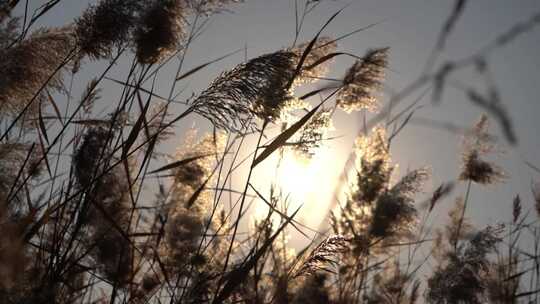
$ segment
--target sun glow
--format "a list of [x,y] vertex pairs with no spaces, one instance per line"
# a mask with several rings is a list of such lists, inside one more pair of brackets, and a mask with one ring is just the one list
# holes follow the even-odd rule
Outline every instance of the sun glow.
[[[273,156],[265,165],[261,172],[256,179],[257,184],[262,185],[268,185],[270,181],[275,185],[276,191],[281,194],[281,198],[285,203],[289,215],[302,205],[298,218],[304,223],[313,228],[317,227],[326,215],[328,207],[333,195],[337,183],[341,168],[336,163],[336,152],[327,147],[321,147],[312,158],[308,160],[298,156],[293,152],[288,151],[283,154],[280,161],[278,156]],[[264,218],[268,212],[268,208],[264,202],[261,202],[256,205],[254,216],[258,219]],[[279,207],[283,206],[280,202]]]

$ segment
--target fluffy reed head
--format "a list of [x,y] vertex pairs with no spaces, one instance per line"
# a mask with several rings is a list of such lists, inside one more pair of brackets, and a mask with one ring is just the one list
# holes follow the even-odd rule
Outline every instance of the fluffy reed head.
[[204,233],[204,229],[208,224],[207,211],[210,200],[210,192],[200,187],[207,187],[213,169],[215,157],[224,147],[224,137],[218,133],[217,136],[209,135],[204,136],[201,140],[195,142],[195,132],[190,132],[184,144],[179,150],[176,156],[178,160],[196,157],[200,157],[172,171],[175,177],[170,200],[171,207],[168,211],[168,218],[165,228],[165,236],[166,240],[161,249],[166,259],[167,265],[175,269],[189,262],[196,252]]
[[490,265],[490,270],[487,278],[486,287],[488,295],[489,303],[498,304],[515,304],[519,303],[519,298],[518,296],[520,287],[521,275],[518,274],[519,270],[518,269],[519,262],[517,254],[510,257],[501,257],[495,262]]
[[166,265],[172,269],[180,268],[189,263],[192,256],[197,251],[200,239],[203,235],[205,224],[205,211],[198,206],[194,206],[189,208],[178,204],[170,213],[165,229],[166,243],[167,248],[163,251]]
[[[26,39],[10,48],[0,50],[0,55],[5,59],[0,62],[1,75],[0,73],[0,115],[18,115],[35,96],[37,97],[25,114],[30,118],[36,117],[43,100],[47,97],[46,91],[63,91],[62,72],[62,65],[67,66],[68,55],[74,46],[71,29],[67,28],[58,28],[54,29],[42,29],[35,32]],[[41,87],[45,89],[40,91]]]
[[405,237],[409,235],[414,225],[415,217],[417,212],[414,206],[414,197],[420,190],[424,182],[428,179],[429,175],[425,169],[419,169],[410,172],[404,176],[401,180],[390,189],[381,194],[376,201],[371,222],[370,233],[374,238]]
[[356,256],[362,256],[368,253],[371,243],[372,237],[370,233],[371,219],[372,221],[374,204],[388,187],[390,177],[392,169],[390,162],[390,154],[386,145],[386,137],[384,128],[380,127],[376,127],[369,136],[363,136],[356,140],[357,166],[356,179],[352,185],[346,201],[344,205],[339,207],[338,212],[334,213],[331,218],[334,231],[351,239],[352,250],[352,254]]
[[312,275],[320,271],[325,271],[330,272],[330,270],[326,267],[338,264],[334,258],[346,250],[348,247],[348,243],[344,237],[340,235],[334,235],[327,238],[316,247],[312,251],[296,272],[295,277],[308,275]]
[[293,148],[296,153],[302,157],[309,159],[316,153],[316,151],[321,145],[325,135],[332,127],[331,109],[323,109],[314,115],[299,132],[299,136],[295,141]]
[[99,225],[92,235],[91,246],[96,246],[91,254],[95,259],[97,263],[99,272],[103,274],[107,280],[120,287],[124,287],[132,281],[134,265],[135,261],[131,241],[117,231],[110,225]]
[[[465,206],[463,197],[458,197],[455,201],[454,205],[450,211],[448,212],[449,222],[444,228],[445,232],[444,233],[448,243],[447,245],[452,246],[460,240],[468,237],[473,234],[474,227],[469,218],[463,217],[464,211]],[[438,249],[442,251],[443,247],[440,247]]]
[[[336,51],[337,47],[337,43],[331,37],[320,37],[315,43],[311,51],[307,55],[303,64],[300,75],[296,80],[296,84],[310,83],[315,81],[327,74],[331,61],[326,59],[327,56]],[[295,64],[298,65],[300,59],[309,43],[306,42],[288,50],[296,54],[296,60]]]
[[82,54],[94,59],[100,59],[110,57],[114,48],[124,45],[129,41],[130,36],[130,32],[137,23],[137,15],[140,9],[143,7],[144,1],[140,0],[102,0],[95,5],[90,6],[75,22],[75,31],[77,40],[77,44]]
[[84,187],[89,187],[96,175],[101,173],[103,169],[103,162],[111,156],[110,146],[109,144],[112,140],[114,133],[105,128],[99,127],[88,129],[84,135],[80,146],[74,157],[75,172],[79,183]]
[[193,102],[194,111],[211,121],[217,127],[233,131],[240,131],[254,128],[254,118],[258,118],[273,121],[279,118],[286,101],[291,99],[288,85],[294,75],[296,66],[294,64],[296,55],[291,52],[280,51],[258,57],[236,67],[232,70],[224,73],[214,80],[208,89],[201,93]]
[[181,45],[185,36],[184,29],[186,25],[185,14],[181,1],[157,1],[147,10],[143,14],[134,35],[136,47],[136,54],[137,58],[140,63],[149,64],[157,63],[178,49]]
[[372,111],[376,109],[378,105],[377,98],[374,94],[382,85],[384,77],[384,73],[388,63],[388,52],[389,48],[381,48],[367,51],[363,59],[355,62],[346,73],[343,80],[343,88],[337,95],[336,102],[339,107],[348,112],[357,111],[362,109],[366,109]]
[[201,139],[197,140],[195,129],[187,133],[183,144],[178,149],[174,158],[176,161],[194,158],[194,160],[186,163],[178,167],[173,170],[174,180],[175,184],[173,189],[174,193],[173,197],[178,203],[182,202],[186,203],[189,195],[199,188],[210,176],[217,156],[224,149],[225,137],[224,133],[208,134],[204,135]]
[[[384,245],[398,242],[402,239],[410,237],[416,220],[416,209],[413,204],[416,194],[420,191],[423,184],[429,176],[427,170],[419,169],[409,172],[398,182],[390,188],[389,183],[391,171],[390,158],[386,143],[384,129],[376,128],[370,135],[359,139],[357,145],[360,158],[356,181],[344,206],[340,206],[339,213],[333,214],[332,221],[332,226],[335,231],[342,234],[351,239],[352,255],[357,257],[367,255],[372,248],[379,253]],[[375,243],[383,246],[374,246]]]
[[484,156],[494,151],[494,146],[490,140],[490,136],[488,132],[488,119],[486,115],[482,115],[474,127],[471,135],[465,137],[463,142],[464,150],[462,156],[462,170],[460,174],[460,180],[468,180],[479,184],[486,185],[493,184],[502,180],[505,176],[504,172],[498,166],[493,163],[483,159]]
[[386,130],[380,126],[373,129],[369,136],[363,136],[357,139],[356,144],[356,151],[358,159],[357,181],[355,186],[357,187],[352,195],[352,199],[361,203],[369,204],[374,201],[381,191],[388,186],[393,168],[390,163],[390,153],[387,146]]
[[502,227],[493,227],[489,226],[473,234],[467,243],[451,249],[446,249],[445,253],[440,256],[438,265],[427,282],[426,300],[435,303],[486,303],[487,299],[486,288],[491,264],[487,255],[496,251],[496,245],[502,240],[499,236],[502,231]]
[[[99,271],[104,274],[107,279],[123,287],[131,281],[133,272],[133,264],[135,259],[131,242],[127,237],[130,224],[130,220],[133,213],[130,198],[130,193],[135,187],[128,182],[133,178],[128,177],[124,166],[109,167],[115,158],[112,154],[110,143],[114,133],[105,128],[95,127],[88,130],[84,135],[83,140],[74,157],[75,174],[80,186],[87,194],[88,206],[82,220],[89,226],[88,238],[87,242],[92,249],[91,253],[97,262]],[[128,160],[128,170],[134,165],[132,160]]]

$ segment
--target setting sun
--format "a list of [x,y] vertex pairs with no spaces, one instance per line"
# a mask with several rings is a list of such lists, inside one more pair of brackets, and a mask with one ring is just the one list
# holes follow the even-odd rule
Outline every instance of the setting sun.
[[[315,229],[326,215],[329,204],[336,187],[338,178],[340,174],[341,167],[336,165],[336,158],[338,154],[336,150],[329,147],[321,147],[311,159],[306,159],[291,151],[284,152],[278,167],[278,155],[274,156],[267,161],[264,166],[255,179],[255,184],[268,185],[268,176],[272,176],[275,184],[276,190],[280,191],[283,198],[287,198],[287,207],[289,214],[302,205],[303,205],[298,218],[305,224]],[[255,217],[259,218],[263,217],[267,214],[268,208],[263,202],[258,202],[255,211]]]

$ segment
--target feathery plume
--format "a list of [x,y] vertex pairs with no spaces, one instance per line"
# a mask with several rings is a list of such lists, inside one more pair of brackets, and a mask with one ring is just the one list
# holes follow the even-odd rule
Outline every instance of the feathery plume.
[[338,106],[347,112],[357,111],[362,109],[366,109],[373,112],[378,106],[377,98],[374,96],[374,92],[382,86],[382,81],[384,78],[384,72],[388,63],[388,52],[389,48],[382,48],[380,49],[369,50],[361,61],[356,61],[353,66],[349,68],[343,79],[343,88],[337,95],[336,102]]
[[[429,176],[428,171],[424,169],[418,169],[410,172],[391,188],[389,182],[392,169],[389,152],[387,148],[384,128],[374,128],[372,135],[360,138],[357,142],[357,147],[360,160],[356,183],[353,186],[345,204],[339,207],[338,213],[333,213],[331,217],[331,225],[334,231],[343,235],[351,240],[352,256],[359,257],[366,255],[372,249],[378,252],[383,248],[387,248],[386,244],[394,244],[403,238],[411,236],[417,212],[413,204],[415,195],[420,191],[423,184]],[[372,246],[378,244],[383,246]]]
[[185,36],[184,29],[186,25],[184,8],[182,6],[182,1],[156,1],[143,15],[139,25],[135,32],[134,36],[136,47],[136,53],[138,61],[145,64],[151,64],[159,62],[178,49],[181,45]]
[[469,236],[473,233],[474,227],[470,222],[468,218],[464,217],[462,218],[464,206],[464,201],[462,197],[458,197],[455,201],[454,207],[450,210],[448,214],[450,222],[445,228],[446,237],[450,245],[456,244],[461,239],[465,236],[465,237]]
[[333,272],[327,268],[327,265],[336,265],[337,263],[333,258],[340,253],[344,252],[347,247],[348,243],[344,237],[340,235],[334,235],[329,237],[322,242],[314,249],[312,251],[300,268],[295,273],[294,277],[296,277],[315,274],[317,272],[322,271]]
[[462,156],[462,170],[460,176],[460,180],[469,180],[479,184],[488,185],[501,181],[505,176],[504,172],[496,165],[491,162],[486,161],[482,159],[482,156],[492,152],[494,148],[493,144],[489,141],[488,126],[488,120],[487,116],[483,114],[473,128],[473,135],[465,137],[463,142],[464,150]]
[[98,3],[91,6],[84,12],[82,16],[75,21],[75,33],[77,40],[77,44],[82,54],[88,56],[93,59],[100,59],[110,57],[114,48],[124,45],[129,41],[131,31],[137,22],[137,15],[143,6],[144,1],[140,0],[102,0]]
[[239,65],[232,70],[224,73],[214,80],[208,89],[201,93],[193,102],[194,111],[211,121],[217,127],[232,131],[240,131],[254,128],[254,118],[266,119],[272,122],[279,118],[287,100],[292,99],[288,85],[295,72],[294,58],[295,54],[291,52],[278,51],[273,53],[261,56]]
[[433,192],[432,196],[429,201],[429,212],[431,212],[434,208],[437,203],[443,198],[447,196],[453,189],[455,184],[451,183],[443,183]]
[[202,237],[205,225],[204,210],[199,205],[195,205],[190,208],[182,205],[178,205],[170,212],[165,231],[167,249],[165,253],[166,260],[165,263],[172,268],[181,267],[190,261],[190,259],[197,250],[200,238]]
[[519,297],[517,297],[520,286],[520,275],[516,275],[518,272],[517,268],[519,264],[518,255],[512,255],[512,257],[505,257],[499,258],[496,262],[492,264],[486,282],[486,287],[488,295],[489,303],[498,304],[515,304],[519,303]]
[[372,130],[371,135],[359,137],[356,142],[356,148],[358,160],[358,167],[357,180],[356,184],[357,188],[352,195],[352,199],[359,202],[368,204],[374,201],[381,191],[388,186],[393,168],[390,164],[390,154],[387,148],[386,141],[387,141],[385,129],[380,125]]
[[370,233],[373,237],[380,238],[386,238],[394,236],[405,236],[409,234],[413,225],[417,211],[413,205],[414,199],[414,195],[419,192],[422,185],[429,177],[427,170],[423,169],[419,169],[410,172],[406,175],[395,185],[389,190],[381,194],[377,200],[373,212],[370,229]]
[[332,116],[331,109],[323,109],[313,116],[300,131],[298,138],[295,142],[293,148],[295,152],[306,159],[310,159],[315,154],[315,150],[320,147],[320,146],[325,134],[332,128]]
[[360,256],[367,254],[371,245],[371,237],[370,228],[373,215],[374,202],[387,190],[390,177],[393,168],[390,164],[390,154],[387,148],[386,141],[386,134],[384,128],[380,127],[374,128],[369,136],[363,136],[356,140],[357,168],[356,179],[351,188],[344,205],[339,207],[338,212],[332,214],[331,219],[333,229],[335,233],[341,234],[351,240],[352,250],[353,255]]
[[[122,166],[116,166],[108,169],[109,161],[115,160],[110,144],[114,133],[103,127],[95,127],[88,130],[84,135],[83,140],[74,157],[75,174],[81,188],[87,190],[88,207],[84,216],[84,220],[89,226],[88,243],[95,248],[91,253],[98,263],[100,272],[104,274],[106,278],[122,286],[131,281],[135,256],[130,241],[127,237],[132,212],[130,196],[130,192],[134,187],[128,183],[132,179],[126,175],[126,169]],[[127,163],[130,168],[134,165],[130,158]]]
[[100,94],[101,92],[101,88],[97,88],[98,83],[98,79],[95,78],[90,81],[89,82],[82,95],[79,103],[83,103],[82,108],[85,114],[89,114],[91,113],[93,108],[97,101],[101,98]]
[[[322,61],[330,54],[335,52],[337,48],[337,44],[331,37],[319,37],[315,43],[311,51],[308,53],[299,76],[294,83],[298,84],[311,83],[326,75],[329,69],[330,60]],[[295,64],[298,65],[300,59],[309,43],[305,42],[289,50],[297,55]]]
[[102,163],[102,159],[108,159],[110,152],[108,148],[113,134],[104,128],[97,127],[95,128],[90,128],[84,135],[82,143],[74,157],[75,171],[78,181],[83,187],[90,187],[95,174],[99,174],[104,168],[95,169]]
[[439,266],[438,265],[433,274],[428,280],[428,289],[426,295],[426,300],[435,303],[486,303],[486,286],[490,263],[487,257],[489,253],[495,251],[497,243],[501,241],[499,235],[502,228],[495,228],[488,226],[488,227],[476,233],[466,246],[460,246],[456,253],[452,250],[447,253]]
[[[46,91],[63,91],[62,72],[62,64],[67,65],[67,58],[74,45],[70,28],[57,28],[53,29],[40,29],[18,44],[6,50],[0,50],[0,55],[4,58],[0,63],[1,72],[0,77],[0,114],[18,115],[32,99],[36,95],[38,100],[34,101],[27,112],[28,117],[35,117],[43,99],[47,96]],[[39,90],[44,86],[45,90]]]
[[[219,134],[215,137],[211,135],[206,135],[199,142],[194,141],[195,134],[193,130],[187,137],[184,144],[175,157],[179,160],[199,156],[202,157],[176,168],[173,172],[174,176],[174,183],[170,199],[170,208],[168,212],[168,220],[165,227],[165,242],[161,249],[165,257],[167,266],[174,268],[180,267],[191,260],[196,252],[208,221],[206,217],[211,194],[205,189],[200,190],[201,186],[205,188],[212,173],[216,155],[224,149],[224,137]],[[193,201],[193,195],[198,195],[197,199]]]

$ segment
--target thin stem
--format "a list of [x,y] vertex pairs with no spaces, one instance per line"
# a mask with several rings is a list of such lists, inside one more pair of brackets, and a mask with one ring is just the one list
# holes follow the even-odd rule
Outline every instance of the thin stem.
[[456,252],[459,239],[461,227],[462,227],[465,215],[471,188],[472,183],[473,182],[469,180],[467,184],[466,194],[465,195],[464,202],[461,215],[458,224],[456,233],[456,237],[454,241],[454,248]]

